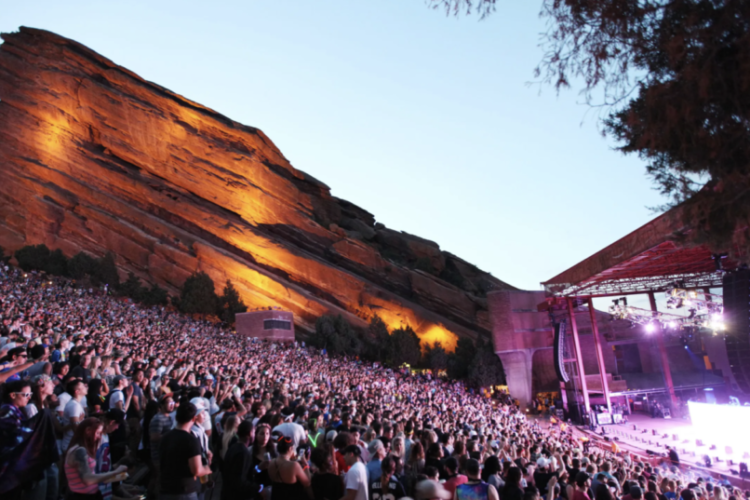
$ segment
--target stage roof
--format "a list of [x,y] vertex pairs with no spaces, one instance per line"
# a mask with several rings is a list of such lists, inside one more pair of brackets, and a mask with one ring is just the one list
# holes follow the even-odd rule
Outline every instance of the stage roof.
[[[672,209],[574,266],[542,284],[550,295],[563,296],[610,296],[663,291],[673,287],[675,282],[684,282],[683,288],[721,287],[723,274],[717,270],[710,250],[704,246],[687,245],[680,241],[679,235],[686,233],[681,206]],[[725,269],[734,268],[736,263],[725,259],[723,263]]]

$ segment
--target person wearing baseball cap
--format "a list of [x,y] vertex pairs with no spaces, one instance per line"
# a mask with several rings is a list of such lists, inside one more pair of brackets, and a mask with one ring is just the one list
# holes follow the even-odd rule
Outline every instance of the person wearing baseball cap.
[[191,427],[190,431],[198,440],[201,446],[203,465],[209,465],[213,455],[210,449],[208,436],[205,430],[204,421],[210,418],[209,413],[209,405],[207,400],[202,397],[195,397],[189,401],[196,409],[196,413],[193,424]]
[[162,438],[159,451],[160,461],[160,471],[159,486],[160,498],[182,498],[188,500],[197,500],[201,485],[196,477],[208,475],[212,472],[208,464],[203,463],[200,443],[191,432],[195,422],[198,411],[194,404],[189,403],[178,407],[176,414],[176,427],[170,431]]
[[584,471],[579,471],[575,479],[575,487],[574,491],[573,496],[570,500],[591,500],[588,494],[588,490],[591,484],[591,478],[589,474]]
[[280,434],[289,438],[292,439],[294,449],[296,450],[301,443],[306,443],[308,440],[308,436],[303,426],[294,422],[293,423],[294,413],[290,408],[286,407],[281,410],[281,415],[284,420],[285,421],[272,429],[272,434]]
[[360,461],[361,449],[355,444],[345,446],[341,452],[347,465],[350,467],[345,476],[344,480],[346,491],[342,500],[368,500],[368,489],[367,470],[364,464]]

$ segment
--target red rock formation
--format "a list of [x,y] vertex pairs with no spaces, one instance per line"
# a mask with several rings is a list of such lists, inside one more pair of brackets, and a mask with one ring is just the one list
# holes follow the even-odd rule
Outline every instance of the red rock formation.
[[450,254],[441,251],[436,243],[385,228],[363,209],[331,195],[328,186],[293,167],[260,129],[245,126],[142,78],[76,42],[45,31],[21,27],[20,32],[3,35],[0,62],[0,245],[12,251],[26,244],[44,243],[71,255],[81,250],[100,255],[113,250],[121,271],[130,271],[175,293],[187,275],[200,268],[220,284],[231,278],[249,307],[279,306],[295,312],[298,328],[310,330],[319,314],[341,313],[358,325],[377,313],[393,328],[409,323],[423,339],[455,345],[456,335],[489,335],[486,290],[511,287]]

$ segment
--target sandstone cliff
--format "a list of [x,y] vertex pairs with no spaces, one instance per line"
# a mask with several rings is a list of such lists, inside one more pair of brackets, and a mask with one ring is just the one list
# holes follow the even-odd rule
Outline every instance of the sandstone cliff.
[[18,33],[4,34],[0,52],[0,245],[12,251],[26,244],[46,243],[50,248],[60,248],[69,256],[81,250],[100,255],[113,250],[121,271],[131,271],[174,292],[191,272],[201,268],[219,284],[231,278],[250,308],[276,306],[294,311],[299,328],[310,330],[319,314],[340,313],[359,325],[376,313],[393,328],[408,323],[426,341],[441,340],[451,348],[458,336],[488,335],[490,329],[486,290],[513,288],[426,240],[385,228],[373,215],[347,201],[332,197],[328,186],[293,167],[262,131],[236,122],[142,78],[76,42],[45,31],[22,27]]

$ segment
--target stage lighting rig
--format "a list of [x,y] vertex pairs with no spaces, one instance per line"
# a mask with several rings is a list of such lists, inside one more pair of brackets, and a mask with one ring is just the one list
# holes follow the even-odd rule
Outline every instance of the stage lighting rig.
[[625,320],[630,322],[631,329],[635,325],[642,325],[648,335],[659,329],[666,332],[687,330],[704,329],[712,331],[714,335],[725,330],[723,319],[723,302],[721,296],[700,291],[674,287],[666,292],[668,309],[674,309],[687,308],[688,316],[670,312],[657,312],[628,305],[626,297],[614,299],[609,309],[611,320]]

